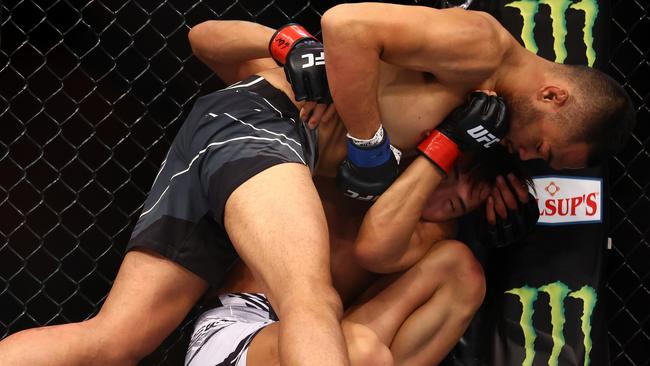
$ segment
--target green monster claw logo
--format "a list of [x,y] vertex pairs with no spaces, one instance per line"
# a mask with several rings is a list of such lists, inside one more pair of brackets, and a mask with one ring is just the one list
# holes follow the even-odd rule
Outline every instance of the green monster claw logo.
[[535,53],[538,53],[538,47],[534,37],[535,17],[539,9],[540,4],[549,6],[552,23],[553,35],[554,40],[553,47],[555,54],[555,61],[559,63],[563,63],[567,56],[567,51],[565,43],[567,34],[566,17],[566,12],[570,9],[584,12],[585,23],[583,29],[583,41],[586,47],[586,55],[589,66],[593,66],[596,58],[596,53],[593,47],[593,28],[599,11],[598,0],[582,0],[575,3],[571,0],[519,0],[507,4],[504,6],[518,9],[523,20],[523,24],[521,34],[521,38],[526,48]]
[[536,333],[533,324],[534,305],[540,292],[547,293],[551,310],[551,318],[553,347],[548,362],[548,366],[557,366],[560,353],[565,344],[564,331],[564,325],[566,321],[564,303],[567,297],[581,300],[583,307],[583,313],[581,317],[581,329],[584,335],[583,342],[585,349],[584,366],[588,366],[590,362],[589,354],[592,348],[591,331],[591,317],[597,301],[596,291],[591,287],[586,285],[576,291],[572,291],[563,283],[558,281],[535,288],[526,286],[505,291],[505,293],[517,296],[522,306],[522,312],[520,320],[520,325],[524,336],[525,356],[521,366],[531,366],[535,355],[535,347]]

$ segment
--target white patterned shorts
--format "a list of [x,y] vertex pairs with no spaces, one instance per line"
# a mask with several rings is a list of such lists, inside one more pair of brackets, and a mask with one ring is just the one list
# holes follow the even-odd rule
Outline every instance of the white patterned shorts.
[[203,313],[198,319],[195,326],[185,360],[185,366],[246,366],[247,353],[249,345],[256,334],[266,326],[279,320],[263,294],[253,293],[230,293],[219,296],[218,306]]

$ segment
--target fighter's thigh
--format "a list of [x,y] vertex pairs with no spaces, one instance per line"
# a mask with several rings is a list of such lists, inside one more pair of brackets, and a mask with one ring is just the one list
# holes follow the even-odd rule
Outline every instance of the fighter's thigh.
[[274,166],[261,172],[248,180],[234,191],[226,202],[224,220],[226,229],[237,251],[244,261],[273,296],[273,291],[304,285],[317,285],[319,280],[330,281],[328,234],[324,212],[308,168],[302,164],[286,163]]
[[[358,365],[371,365],[375,366],[392,365],[392,356],[387,345],[384,345],[373,331],[364,325],[343,321],[342,328],[345,338],[350,359],[353,366]],[[276,322],[267,326],[258,333],[253,339],[248,349],[247,360],[246,366],[279,366],[280,362],[278,346],[280,327],[280,323]]]
[[106,300],[97,316],[93,320],[98,330],[106,336],[107,342],[118,342],[127,346],[135,353],[146,355],[152,351],[177,327],[207,288],[207,282],[181,266],[152,252],[136,249],[127,253]]
[[263,328],[253,339],[250,344],[248,349],[246,366],[280,366],[278,343],[279,339],[280,325],[278,321]]
[[[366,325],[375,331],[383,341],[389,344],[404,320],[432,297],[441,286],[467,278],[469,280],[462,286],[473,287],[481,287],[483,276],[482,268],[469,249],[463,243],[453,240],[444,240],[435,243],[425,256],[412,267],[404,272],[384,276],[375,282],[346,313],[344,319]],[[478,281],[479,286],[470,286],[470,280],[472,285]]]

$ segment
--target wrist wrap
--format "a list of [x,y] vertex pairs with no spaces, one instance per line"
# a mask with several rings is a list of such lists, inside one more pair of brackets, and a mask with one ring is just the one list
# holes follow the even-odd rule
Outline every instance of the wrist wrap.
[[418,146],[418,150],[445,173],[447,175],[451,170],[455,161],[459,154],[459,149],[457,144],[442,133],[434,129]]
[[363,168],[372,168],[384,164],[390,159],[393,154],[388,136],[385,134],[382,142],[378,145],[370,147],[362,147],[358,146],[348,138],[348,158],[355,166]]
[[294,45],[305,39],[311,39],[316,41],[318,40],[303,27],[295,23],[291,23],[279,28],[272,36],[269,43],[269,51],[272,57],[280,66],[285,64],[288,53],[290,52]]
[[353,144],[359,147],[366,148],[375,146],[379,145],[384,142],[384,138],[385,132],[382,125],[380,124],[377,131],[375,133],[370,139],[360,139],[353,136],[348,133],[347,132],[346,136]]

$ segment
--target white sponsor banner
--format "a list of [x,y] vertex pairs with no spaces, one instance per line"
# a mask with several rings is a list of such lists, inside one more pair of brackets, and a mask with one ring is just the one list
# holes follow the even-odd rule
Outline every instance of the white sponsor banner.
[[594,178],[559,176],[540,176],[532,178],[537,192],[530,192],[536,196],[540,213],[538,225],[559,225],[593,223],[602,223],[602,178]]

